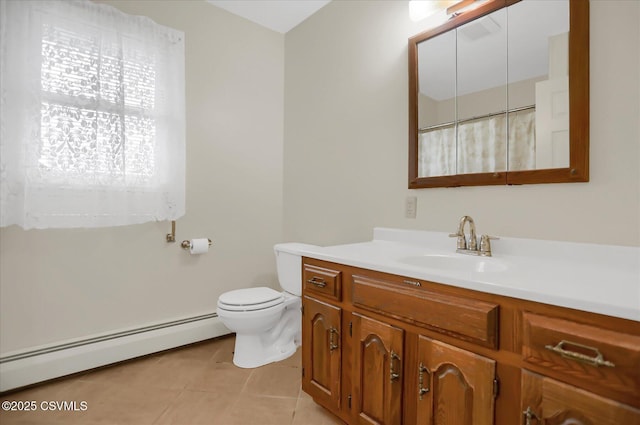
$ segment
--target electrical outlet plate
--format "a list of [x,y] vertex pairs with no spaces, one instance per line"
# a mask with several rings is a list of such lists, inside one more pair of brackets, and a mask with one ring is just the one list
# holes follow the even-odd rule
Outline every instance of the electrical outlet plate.
[[406,196],[405,207],[405,217],[407,218],[411,218],[415,219],[417,214],[417,197],[415,196],[408,196],[407,198]]

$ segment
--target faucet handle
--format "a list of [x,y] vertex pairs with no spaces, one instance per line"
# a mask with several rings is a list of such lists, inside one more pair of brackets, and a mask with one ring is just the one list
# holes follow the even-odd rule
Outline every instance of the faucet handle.
[[463,233],[453,233],[449,234],[449,237],[457,237],[457,244],[456,248],[459,249],[465,249],[467,248],[467,244],[465,236]]
[[486,234],[481,236],[480,241],[480,255],[485,256],[492,256],[491,249],[490,240],[496,240],[500,238],[498,237],[487,235]]

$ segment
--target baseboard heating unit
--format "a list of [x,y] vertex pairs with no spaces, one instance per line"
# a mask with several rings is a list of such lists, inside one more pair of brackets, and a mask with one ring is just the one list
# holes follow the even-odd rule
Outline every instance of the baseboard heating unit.
[[0,392],[2,392],[110,364],[228,334],[231,333],[222,323],[215,313],[201,315],[83,339],[21,352],[8,353],[0,358]]

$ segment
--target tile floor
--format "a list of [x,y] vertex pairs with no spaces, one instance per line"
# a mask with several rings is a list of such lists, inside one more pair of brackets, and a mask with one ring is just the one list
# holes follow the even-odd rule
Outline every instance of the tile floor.
[[[224,337],[157,354],[88,372],[16,392],[0,395],[0,401],[36,401],[37,410],[28,412],[0,411],[0,425],[41,425],[73,424],[92,425],[254,425],[323,425],[342,424],[342,422],[314,403],[310,397],[301,391],[301,361],[300,350],[289,359],[254,369],[241,369],[232,364],[233,337]],[[75,401],[76,411],[59,411],[42,409],[42,402],[66,401],[69,407]]]

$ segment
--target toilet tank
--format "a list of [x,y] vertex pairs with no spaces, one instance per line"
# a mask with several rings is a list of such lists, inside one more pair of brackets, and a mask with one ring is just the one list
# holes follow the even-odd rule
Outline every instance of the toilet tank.
[[301,296],[302,290],[302,257],[304,251],[314,250],[318,250],[319,246],[299,243],[282,243],[274,245],[274,250],[276,258],[277,272],[280,285],[286,292],[297,296]]

